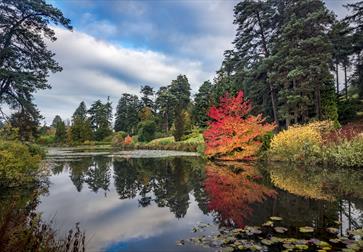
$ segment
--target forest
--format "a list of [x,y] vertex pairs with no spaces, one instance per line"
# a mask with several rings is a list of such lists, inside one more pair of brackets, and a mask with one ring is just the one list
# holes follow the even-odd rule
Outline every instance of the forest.
[[[359,183],[363,161],[363,1],[350,2],[343,5],[348,14],[342,18],[328,8],[323,0],[242,0],[233,7],[233,24],[236,29],[231,48],[224,48],[223,59],[213,78],[198,84],[199,89],[194,91],[187,75],[181,72],[168,83],[161,83],[157,86],[142,82],[137,93],[119,93],[117,104],[113,104],[110,97],[101,97],[89,105],[85,94],[70,118],[62,118],[60,111],[54,111],[52,123],[45,121],[36,101],[37,92],[42,91],[51,94],[51,77],[58,74],[63,70],[49,44],[57,40],[57,29],[74,32],[71,22],[56,5],[44,0],[0,0],[0,189],[5,203],[0,205],[0,246],[12,251],[84,251],[85,237],[77,221],[75,231],[70,231],[66,239],[58,239],[49,224],[42,221],[36,209],[49,190],[59,189],[59,179],[70,179],[79,196],[85,197],[86,185],[90,192],[121,200],[137,201],[137,211],[149,207],[168,208],[174,219],[191,218],[187,215],[188,209],[197,205],[202,213],[209,216],[224,240],[220,246],[228,247],[234,251],[251,251],[241,245],[246,235],[258,240],[261,251],[275,244],[280,249],[309,249],[323,251],[344,247],[361,249],[361,227],[363,221],[356,221],[354,234],[350,226],[353,218],[351,208],[360,211],[361,190]],[[324,225],[324,230],[334,228],[334,239],[328,245],[305,234],[312,233],[322,239],[326,231],[294,223],[288,234],[302,233],[303,245],[288,237],[272,239],[270,232],[285,233],[288,227],[272,226],[283,218],[273,216],[266,222],[253,227],[245,225],[255,210],[253,204],[267,204],[274,214],[279,195],[286,195],[304,204],[311,199],[320,207],[328,204],[333,213],[340,211],[339,223]],[[343,227],[342,211],[346,209],[344,202],[348,202],[349,231],[338,233],[336,225]],[[286,201],[280,211],[289,221],[288,208]],[[199,245],[207,241],[205,237],[194,240]],[[5,205],[11,205],[20,211],[8,210]],[[260,209],[264,220],[269,215]],[[184,239],[176,244],[185,245]],[[106,204],[94,211],[101,211]],[[331,219],[337,217],[329,212]]]

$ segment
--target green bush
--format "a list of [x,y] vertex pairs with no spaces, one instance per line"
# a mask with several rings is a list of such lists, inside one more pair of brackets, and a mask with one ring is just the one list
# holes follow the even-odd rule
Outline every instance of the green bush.
[[0,186],[4,187],[20,185],[20,184],[32,181],[36,178],[39,171],[40,170],[39,165],[41,160],[44,153],[39,148],[34,145],[26,145],[16,141],[8,141],[0,140]]
[[52,145],[56,143],[56,140],[55,135],[43,135],[38,138],[37,143],[43,145]]
[[357,112],[359,109],[359,105],[358,105],[356,100],[354,99],[352,99],[348,100],[338,101],[338,107],[339,121],[342,122],[346,122],[351,121],[357,117]]
[[328,146],[324,149],[324,161],[329,164],[337,166],[346,167],[363,167],[363,134],[351,140],[345,140],[339,143]]
[[156,124],[155,122],[150,120],[145,120],[147,121],[143,121],[138,124],[138,140],[142,142],[148,142],[154,139],[155,138],[156,128]]

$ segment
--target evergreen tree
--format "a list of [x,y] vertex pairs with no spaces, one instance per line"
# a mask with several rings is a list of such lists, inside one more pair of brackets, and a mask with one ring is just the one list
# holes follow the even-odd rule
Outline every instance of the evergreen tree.
[[353,13],[345,18],[345,21],[349,22],[350,26],[350,30],[352,35],[352,53],[355,57],[356,61],[353,76],[352,84],[358,88],[360,97],[363,97],[363,60],[362,56],[363,44],[363,1],[359,1],[359,2],[351,4],[347,4],[346,7]]
[[91,126],[94,132],[95,140],[100,141],[104,139],[106,137],[112,134],[111,126],[112,114],[112,108],[111,103],[108,98],[108,101],[104,104],[99,100],[93,103],[88,111],[89,116],[90,115],[89,119],[91,124]]
[[[272,61],[273,63],[273,74],[270,75],[270,81],[279,84],[279,117],[285,121],[285,127],[293,123],[303,123],[314,117],[320,119],[328,117],[333,120],[337,118],[337,114],[328,116],[323,114],[324,111],[336,111],[336,104],[324,104],[334,108],[322,108],[322,96],[326,96],[330,92],[332,83],[332,77],[329,66],[332,60],[330,43],[327,34],[327,28],[333,24],[334,20],[333,14],[327,10],[324,4],[321,0],[289,0],[285,11],[287,18],[281,30],[281,33],[277,41]],[[327,98],[335,101],[334,95]],[[322,94],[325,90],[329,90],[327,94]]]
[[190,101],[190,85],[186,76],[184,75],[179,75],[176,80],[173,80],[170,86],[170,92],[175,98],[176,96],[176,102],[174,111],[175,119],[174,123],[175,125],[175,130],[173,134],[176,141],[180,141],[182,136],[184,135],[185,127],[184,123],[183,114],[185,109],[188,105]]
[[55,126],[56,130],[55,135],[55,141],[58,143],[65,143],[66,141],[67,136],[67,132],[64,121],[61,120],[57,122]]
[[208,111],[211,105],[212,97],[212,85],[210,81],[205,81],[201,86],[198,91],[198,92],[195,96],[194,102],[194,106],[192,111],[193,117],[194,120],[196,125],[200,127],[205,127],[207,124],[208,119],[209,121],[208,115]]
[[137,96],[125,93],[124,93],[120,99],[116,108],[115,121],[114,130],[117,131],[122,131],[126,132],[131,135],[136,133],[137,127],[138,122],[139,122],[138,118],[138,114],[140,110],[140,102]]
[[72,125],[70,129],[71,130],[72,142],[82,142],[93,139],[93,135],[90,121],[87,117],[87,109],[85,103],[82,101],[79,106],[75,111],[72,117]]
[[50,24],[61,25],[68,29],[73,29],[70,25],[70,20],[64,17],[61,11],[49,4],[44,0],[28,0],[24,1],[14,0],[8,0],[4,1],[0,1],[0,27],[1,32],[0,37],[0,103],[6,103],[12,108],[17,109],[22,111],[21,116],[33,117],[33,121],[37,121],[37,115],[35,106],[33,103],[33,93],[40,89],[46,89],[51,87],[47,82],[47,78],[50,72],[57,72],[63,70],[54,59],[54,53],[48,50],[45,38],[49,39],[52,42],[56,40],[55,33]]
[[29,110],[21,110],[11,115],[10,120],[9,120],[12,127],[17,128],[18,130],[19,137],[21,141],[32,141],[39,136],[39,133],[38,128],[40,124],[40,119],[43,119],[42,118],[38,110],[36,109],[37,110],[33,110],[30,114]]
[[162,128],[164,132],[168,134],[171,125],[174,119],[174,110],[177,99],[170,91],[170,86],[168,87],[160,87],[156,94],[157,96],[156,101],[155,103],[158,114],[161,119],[162,124],[161,128]]
[[56,128],[57,124],[61,122],[62,122],[62,120],[60,116],[58,115],[56,115],[53,120],[51,126],[54,128]]
[[154,103],[152,98],[154,95],[154,93],[153,88],[147,85],[145,86],[141,86],[141,90],[140,92],[142,95],[141,99],[143,108],[144,107],[148,107],[152,109],[154,108]]

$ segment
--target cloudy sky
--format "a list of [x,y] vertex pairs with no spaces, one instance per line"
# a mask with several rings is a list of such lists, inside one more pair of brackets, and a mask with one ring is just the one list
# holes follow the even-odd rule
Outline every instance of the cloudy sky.
[[[62,72],[50,76],[49,80],[53,89],[37,92],[36,101],[48,124],[57,113],[64,119],[70,118],[77,105],[83,100],[89,105],[97,99],[106,100],[109,95],[115,107],[121,94],[126,92],[135,94],[139,93],[140,85],[149,85],[157,89],[161,86],[167,85],[179,74],[186,74],[195,93],[199,86],[205,80],[212,80],[215,72],[219,67],[225,50],[232,47],[231,42],[234,38],[235,30],[233,23],[233,6],[239,1],[231,0],[155,0],[151,1],[105,0],[47,0],[52,4],[61,9],[66,17],[70,18],[75,29],[72,33],[59,27],[55,28],[58,40],[48,46],[56,53],[56,58],[63,68]],[[328,8],[332,9],[341,17],[345,16],[346,10],[341,5],[354,0],[325,0]]]

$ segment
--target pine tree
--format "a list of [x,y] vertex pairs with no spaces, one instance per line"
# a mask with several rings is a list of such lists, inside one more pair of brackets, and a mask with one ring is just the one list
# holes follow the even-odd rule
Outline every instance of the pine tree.
[[100,141],[104,139],[106,137],[112,134],[111,126],[112,114],[112,108],[111,103],[108,98],[108,101],[104,104],[99,100],[93,103],[88,111],[90,123],[92,128],[94,132],[95,140]]
[[141,107],[140,102],[137,96],[125,93],[124,93],[120,99],[116,108],[115,121],[114,130],[117,131],[122,131],[126,132],[131,135],[135,134],[137,129],[137,125],[139,121],[138,116]]
[[168,87],[160,87],[160,88],[156,94],[157,96],[155,104],[156,106],[157,111],[161,120],[162,124],[161,128],[162,128],[164,132],[168,134],[171,125],[174,119],[174,113],[175,105],[177,101],[177,99],[170,91],[170,86]]
[[173,80],[170,86],[170,92],[175,98],[176,96],[176,101],[174,113],[175,119],[174,123],[175,125],[175,130],[173,134],[175,139],[175,141],[180,141],[182,136],[184,135],[185,127],[183,117],[184,110],[185,110],[190,101],[190,85],[186,76],[184,75],[179,75],[176,80]]
[[[327,28],[333,24],[334,20],[333,14],[327,10],[324,4],[321,0],[290,0],[286,8],[286,15],[287,19],[281,30],[281,34],[277,40],[272,62],[273,62],[273,74],[270,75],[270,81],[279,84],[279,117],[285,121],[285,127],[293,123],[302,123],[306,122],[311,118],[322,119],[327,116],[322,113],[325,111],[336,111],[336,103],[327,105],[334,108],[322,108],[322,97],[327,95],[321,93],[326,90],[330,90],[329,86],[332,84],[332,77],[329,66],[332,60],[330,43],[327,34]],[[335,119],[337,115],[330,115],[331,119]],[[335,96],[328,97],[335,102]]]
[[209,119],[207,115],[212,101],[212,85],[210,81],[205,81],[201,86],[198,91],[199,92],[195,95],[193,111],[192,112],[194,121],[196,125],[200,127],[204,127],[206,126]]

